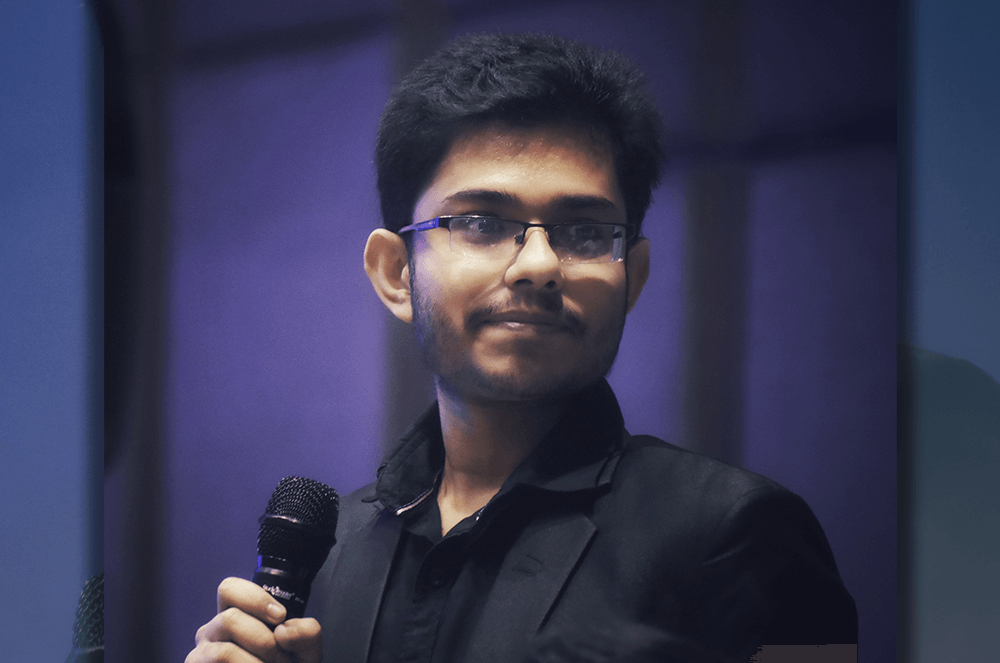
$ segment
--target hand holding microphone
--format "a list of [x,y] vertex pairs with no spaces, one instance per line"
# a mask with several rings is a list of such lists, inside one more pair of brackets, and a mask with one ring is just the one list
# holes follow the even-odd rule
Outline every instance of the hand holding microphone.
[[218,615],[198,630],[195,649],[186,658],[185,663],[205,663],[223,661],[240,661],[272,663],[320,663],[320,626],[313,618],[301,619],[309,593],[310,585],[334,542],[338,501],[336,491],[321,483],[297,477],[287,477],[278,484],[261,518],[258,540],[258,565],[253,582],[238,578],[228,578],[220,584],[218,594]]

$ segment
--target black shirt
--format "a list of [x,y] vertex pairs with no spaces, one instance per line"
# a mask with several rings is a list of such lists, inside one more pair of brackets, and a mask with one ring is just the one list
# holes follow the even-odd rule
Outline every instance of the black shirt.
[[470,599],[476,594],[481,596],[486,594],[471,577],[479,574],[462,572],[473,544],[472,531],[477,523],[475,517],[466,518],[442,538],[440,515],[434,491],[414,509],[402,515],[405,522],[379,615],[370,660],[374,663],[409,662],[431,662],[437,649],[437,660],[460,660],[455,652],[462,650],[462,621],[473,618],[477,602]]
[[[424,490],[414,501],[396,510],[404,522],[380,608],[369,659],[370,663],[421,663],[463,661],[476,624],[503,561],[504,554],[525,524],[546,503],[554,499],[543,487],[549,477],[554,449],[562,447],[561,441],[571,440],[578,446],[579,434],[564,422],[514,472],[491,502],[477,513],[459,522],[443,537],[437,494],[443,457],[436,452],[416,455],[406,472],[391,476],[383,472],[379,479],[380,486],[390,486],[409,494]],[[592,448],[576,448],[568,460],[563,450],[557,455],[571,467],[577,462],[592,463],[595,457],[610,456],[620,443],[622,420],[616,407],[605,430],[591,428],[588,432],[602,443]],[[432,408],[405,437],[419,440],[424,449],[443,449],[438,412]],[[597,477],[587,476],[573,488],[582,488],[584,493],[594,492]],[[603,382],[595,389],[603,398],[607,385]],[[579,420],[579,413],[569,411],[566,420]],[[430,490],[426,489],[428,476],[433,476]]]

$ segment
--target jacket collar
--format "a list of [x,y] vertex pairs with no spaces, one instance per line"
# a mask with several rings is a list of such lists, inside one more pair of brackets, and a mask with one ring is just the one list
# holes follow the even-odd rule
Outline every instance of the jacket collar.
[[[546,491],[563,493],[603,489],[610,483],[623,445],[624,432],[622,415],[614,394],[607,382],[603,379],[579,393],[571,400],[560,420],[539,445],[515,470],[500,491],[503,495],[518,486],[529,486]],[[443,468],[444,452],[438,405],[435,401],[421,416],[379,468],[376,492],[379,501],[389,509],[399,513],[418,503],[434,490]]]

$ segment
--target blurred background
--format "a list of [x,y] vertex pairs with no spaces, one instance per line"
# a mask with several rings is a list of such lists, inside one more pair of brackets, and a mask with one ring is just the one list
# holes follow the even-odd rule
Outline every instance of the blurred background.
[[[13,659],[58,660],[68,651],[78,588],[91,573],[107,568],[109,661],[182,661],[196,629],[215,613],[215,587],[225,575],[251,575],[258,518],[276,481],[287,474],[311,476],[346,492],[371,480],[379,457],[431,398],[406,329],[381,308],[360,268],[364,239],[379,222],[371,156],[378,115],[395,79],[449,36],[487,30],[552,32],[621,50],[645,70],[672,136],[665,176],[645,223],[654,259],[651,282],[631,317],[612,379],[632,433],[649,433],[768,475],[805,497],[823,523],[861,618],[859,661],[892,660],[896,646],[896,337],[967,360],[998,377],[1000,250],[996,221],[997,91],[983,82],[1000,78],[992,35],[998,8],[921,0],[897,8],[896,3],[705,0],[590,2],[379,1],[367,3],[102,0],[80,5],[44,0],[12,6],[0,24],[1,117],[0,242],[0,438],[7,457],[0,471],[3,511],[2,560],[21,562],[3,616],[3,646]],[[901,627],[925,627],[911,660],[934,660],[934,645],[986,660],[977,621],[962,622],[962,601],[900,613]],[[939,589],[970,555],[944,566],[907,552],[905,599],[919,600],[928,567]],[[896,272],[897,157],[902,157],[900,257]],[[926,485],[936,466],[925,458],[905,486]],[[99,448],[104,430],[104,536],[101,541]],[[897,156],[897,49],[901,56],[901,146]],[[983,525],[975,505],[959,502],[956,508]]]
[[103,571],[102,536],[102,279],[100,42],[96,22],[83,4],[60,0],[0,3],[0,563],[3,567],[4,600],[0,604],[0,657],[9,660],[65,661],[73,646],[74,618],[85,579]]
[[191,647],[195,630],[215,613],[215,587],[225,575],[248,576],[253,569],[257,518],[281,476],[306,475],[348,492],[372,480],[380,456],[432,398],[407,329],[382,308],[360,266],[365,238],[379,223],[371,155],[378,118],[392,85],[407,68],[451,36],[476,31],[545,31],[621,50],[646,72],[671,136],[666,173],[644,226],[654,254],[651,280],[629,322],[612,379],[631,431],[653,434],[772,477],[807,499],[827,531],[845,582],[859,604],[863,660],[888,660],[895,647],[895,424],[896,14],[893,4],[770,1],[581,2],[547,1],[266,2],[121,0],[107,4],[120,36],[123,70],[116,72],[105,51],[106,92],[124,85],[129,133],[107,127],[106,175],[128,191],[126,215],[105,218],[106,412],[105,553],[109,652],[121,661],[180,661]]

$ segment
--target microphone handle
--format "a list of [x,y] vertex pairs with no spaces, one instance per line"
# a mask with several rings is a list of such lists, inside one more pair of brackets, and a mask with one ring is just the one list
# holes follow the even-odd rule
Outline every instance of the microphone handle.
[[252,578],[252,582],[262,587],[286,608],[286,619],[301,618],[304,614],[314,574],[305,569],[292,567],[287,561],[277,558],[258,557],[258,566]]

